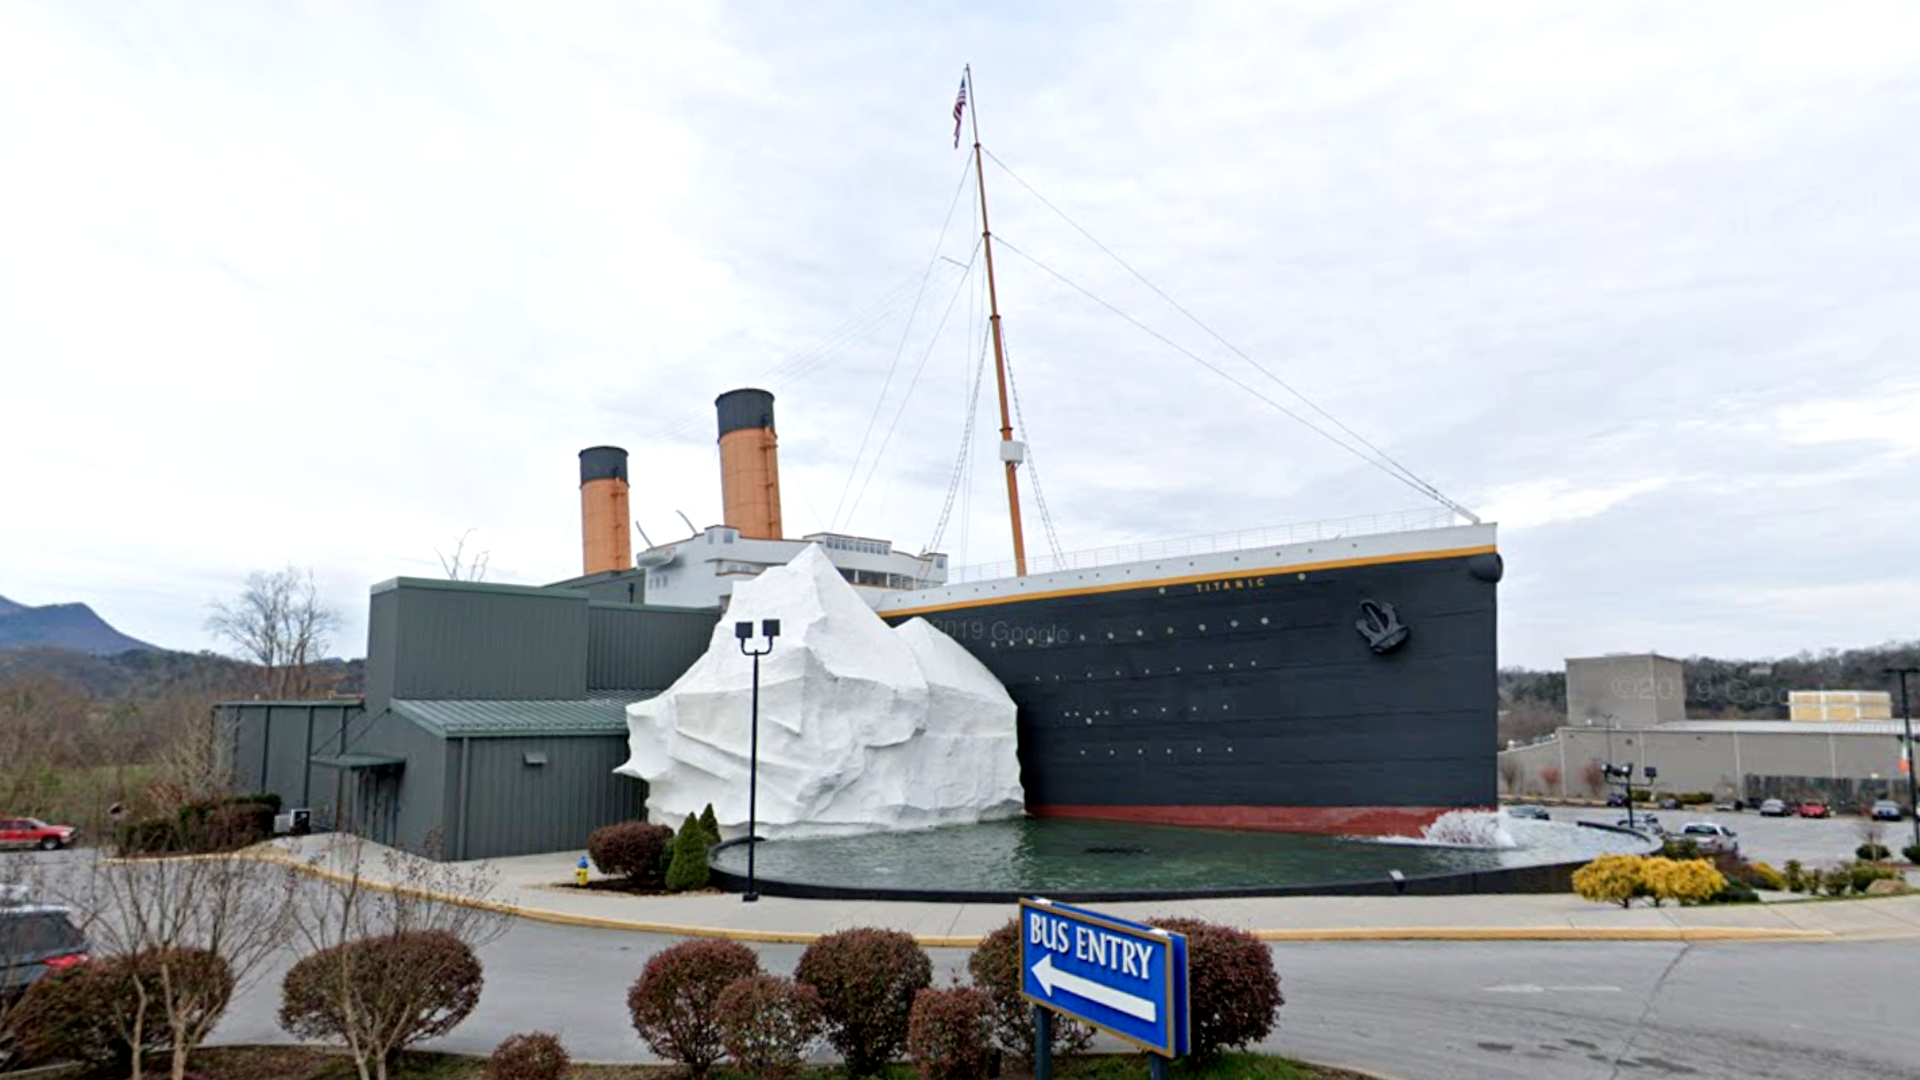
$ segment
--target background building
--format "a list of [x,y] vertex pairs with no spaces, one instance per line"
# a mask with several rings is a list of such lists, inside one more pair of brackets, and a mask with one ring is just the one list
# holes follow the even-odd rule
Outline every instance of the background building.
[[1566,661],[1567,723],[1546,740],[1500,753],[1501,788],[1510,794],[1556,797],[1602,797],[1609,789],[1599,772],[1605,762],[1658,768],[1657,793],[1709,792],[1720,799],[1821,798],[1850,811],[1881,797],[1907,803],[1900,722],[1892,717],[1889,695],[1883,691],[1795,691],[1787,694],[1791,719],[1689,719],[1685,714],[1687,687],[1681,662],[1655,654],[1625,654]]

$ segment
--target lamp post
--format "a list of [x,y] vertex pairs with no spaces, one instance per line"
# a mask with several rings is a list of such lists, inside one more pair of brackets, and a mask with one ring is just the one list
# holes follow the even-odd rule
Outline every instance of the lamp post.
[[780,633],[779,619],[762,619],[760,629],[767,641],[764,649],[750,649],[747,644],[754,636],[754,626],[750,620],[737,621],[735,627],[736,638],[743,655],[751,656],[753,663],[751,710],[749,814],[749,828],[747,836],[748,864],[748,881],[742,902],[754,902],[758,900],[755,872],[755,853],[757,822],[757,760],[759,665],[760,657],[771,652],[774,640]]
[[1901,698],[1901,709],[1904,725],[1903,765],[1907,774],[1909,794],[1909,811],[1913,820],[1914,844],[1920,847],[1920,778],[1916,778],[1913,735],[1907,689],[1907,676],[1920,674],[1920,667],[1893,667],[1884,669],[1884,674],[1898,676]]

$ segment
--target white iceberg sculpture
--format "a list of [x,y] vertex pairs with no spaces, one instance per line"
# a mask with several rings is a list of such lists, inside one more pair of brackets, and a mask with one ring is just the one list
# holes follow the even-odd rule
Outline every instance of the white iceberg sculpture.
[[760,663],[757,833],[766,838],[839,835],[962,824],[1019,816],[1025,811],[1016,752],[1015,704],[983,664],[922,619],[890,628],[856,593],[816,545],[789,562],[736,585],[728,612],[715,629],[708,651],[665,693],[627,708],[631,759],[615,771],[647,782],[649,819],[672,824],[712,803],[725,836],[744,836],[748,820],[752,661],[741,653],[733,628],[738,620],[780,619],[781,635]]

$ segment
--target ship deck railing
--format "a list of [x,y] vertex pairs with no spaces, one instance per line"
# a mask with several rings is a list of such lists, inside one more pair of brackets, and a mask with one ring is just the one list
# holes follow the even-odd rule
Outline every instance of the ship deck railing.
[[[1058,555],[1030,555],[1026,561],[1028,575],[1088,569],[1160,559],[1189,557],[1364,536],[1445,528],[1462,523],[1455,513],[1441,507],[1332,519],[1153,542],[1097,548]],[[945,582],[917,581],[914,588],[930,588],[1010,577],[1017,573],[1014,560],[951,568]]]

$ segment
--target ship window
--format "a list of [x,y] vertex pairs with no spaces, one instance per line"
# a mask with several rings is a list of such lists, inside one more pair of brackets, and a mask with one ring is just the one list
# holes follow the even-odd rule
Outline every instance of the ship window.
[[730,544],[734,542],[735,537],[733,533],[729,531],[723,534],[723,543]]

